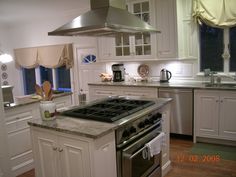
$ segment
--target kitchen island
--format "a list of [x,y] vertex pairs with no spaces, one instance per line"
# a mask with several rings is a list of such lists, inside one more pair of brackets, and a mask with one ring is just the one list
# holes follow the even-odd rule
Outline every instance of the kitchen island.
[[[117,154],[116,139],[117,130],[121,128],[126,127],[132,122],[138,121],[149,112],[156,110],[162,115],[162,130],[165,134],[165,142],[166,144],[162,150],[162,175],[164,176],[168,171],[170,167],[169,152],[169,123],[171,104],[170,106],[171,99],[155,99],[155,104],[130,115],[113,122],[109,123],[70,117],[63,115],[58,115],[54,121],[45,121],[37,120],[29,122],[33,146],[36,174],[37,177],[68,177],[72,176],[83,177],[117,177],[117,163],[116,158]],[[83,106],[85,107],[94,103],[95,102]],[[73,109],[76,107],[68,108],[68,110]]]

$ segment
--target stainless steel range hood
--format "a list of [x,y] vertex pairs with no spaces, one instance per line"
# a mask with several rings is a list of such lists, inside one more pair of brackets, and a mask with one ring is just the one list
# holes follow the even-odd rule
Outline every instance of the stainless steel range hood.
[[155,32],[159,32],[159,31],[147,23],[130,13],[125,9],[125,0],[90,0],[91,6],[91,11],[86,12],[86,13],[79,16],[70,22],[64,25],[53,31],[48,33],[48,35],[67,36],[75,36],[79,35],[90,36],[105,36],[114,35],[118,33],[129,33],[134,34],[132,33]]

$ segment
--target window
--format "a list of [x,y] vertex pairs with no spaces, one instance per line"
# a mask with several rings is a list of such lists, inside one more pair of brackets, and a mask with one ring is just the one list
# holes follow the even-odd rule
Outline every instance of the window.
[[218,71],[222,72],[224,67],[223,68],[223,63],[224,63],[222,58],[223,50],[223,45],[224,47],[223,40],[223,30],[218,28],[214,28],[204,24],[200,26],[200,52],[201,50],[200,59],[200,71],[204,71],[204,69],[210,68],[212,72],[213,71]]
[[70,71],[68,68],[67,70],[65,66],[62,66],[56,69],[56,73],[57,79],[56,77],[57,85],[57,89],[63,91],[71,91],[70,73]]
[[66,67],[64,66],[59,67],[55,69],[46,68],[42,66],[41,66],[37,68],[27,69],[23,68],[23,73],[24,89],[24,93],[27,94],[31,94],[35,93],[35,85],[37,82],[40,86],[43,82],[47,80],[52,84],[53,88],[53,89],[63,91],[71,91],[70,73],[70,69],[66,69]]
[[232,72],[236,72],[236,27],[234,27],[230,29],[230,39],[229,37],[230,42],[229,46],[230,52],[230,71]]
[[31,94],[35,93],[35,86],[36,82],[35,75],[35,69],[33,68],[34,69],[29,69],[23,68],[23,73],[24,89],[24,93],[27,94]]
[[39,68],[40,70],[40,74],[41,78],[40,76],[41,80],[41,84],[43,84],[44,81],[49,81],[53,86],[53,82],[52,69],[43,67],[44,66],[40,66]]
[[[236,27],[235,27],[228,29],[223,29],[211,27],[205,24],[199,26],[200,34],[200,71],[203,71],[208,68],[212,71],[221,72],[236,72]],[[228,53],[230,56],[229,61],[228,58]]]

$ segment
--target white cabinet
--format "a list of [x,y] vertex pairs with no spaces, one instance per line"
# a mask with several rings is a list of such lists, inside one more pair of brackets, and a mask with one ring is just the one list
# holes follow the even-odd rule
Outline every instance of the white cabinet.
[[65,107],[70,106],[72,103],[72,96],[71,95],[67,95],[67,96],[58,97],[53,100],[55,102],[57,111],[61,111],[59,110]]
[[220,98],[220,104],[221,104],[220,109],[220,113],[219,130],[219,135],[222,137],[227,139],[227,138],[236,140],[236,101],[236,93],[234,93],[226,92],[222,94]]
[[113,132],[102,137],[97,139],[92,139],[74,135],[57,132],[56,131],[44,130],[40,128],[35,127],[31,127],[32,138],[33,142],[33,149],[35,161],[36,177],[107,177],[116,176],[116,163],[115,136]]
[[[134,60],[153,59],[155,56],[156,34],[145,33],[141,34],[136,34],[132,35],[124,34],[117,34],[114,38],[110,37],[106,37],[98,38],[99,58],[100,61],[125,61],[130,60],[130,61]],[[144,21],[155,26],[155,17],[154,13],[155,9],[155,0],[127,0],[127,8],[131,13],[140,18]]]
[[165,144],[162,148],[162,176],[165,176],[168,172],[170,169],[170,163],[171,165],[170,156],[169,146],[170,142],[170,127],[171,109],[171,104],[169,104],[165,106],[159,111],[162,113],[162,130],[165,134]]
[[195,133],[195,137],[199,137],[214,138],[228,140],[236,140],[236,108],[235,110],[236,104],[236,92],[224,91],[195,90],[194,97],[195,100],[194,105]]
[[191,15],[192,5],[192,1],[190,0],[127,0],[127,6],[129,11],[157,28],[162,33],[152,34],[147,33],[142,35],[119,35],[115,38],[104,37],[98,39],[99,53],[99,59],[102,61],[132,61],[155,60],[178,59],[198,59],[198,29],[197,25],[193,20]]
[[89,85],[89,100],[93,100],[110,96],[136,96],[146,98],[156,98],[158,97],[158,93],[157,88],[153,87],[141,87],[123,86],[109,86],[103,85],[99,86],[95,85]]
[[173,58],[184,59],[198,59],[198,31],[197,24],[193,22],[192,15],[192,1],[188,0],[157,0],[156,11],[156,22],[157,28],[162,32],[159,34],[157,34],[157,59],[169,59]]
[[131,86],[127,87],[123,87],[122,90],[123,91],[122,94],[126,96],[137,96],[145,98],[156,98],[158,97],[158,93],[157,88],[145,87],[134,87]]
[[159,59],[176,58],[177,56],[177,36],[176,31],[177,33],[176,14],[176,1],[174,0],[157,0],[156,7],[156,24],[157,28],[162,32],[158,34],[157,35],[157,58]]
[[14,175],[18,175],[23,173],[33,168],[33,164],[32,149],[31,145],[29,127],[27,123],[27,122],[31,120],[40,118],[40,115],[38,107],[38,103],[33,103],[35,104],[30,104],[25,106],[21,106],[14,108],[12,108],[5,110],[5,115],[6,125],[5,123],[6,128],[9,147],[10,159],[11,163],[11,167]]
[[192,18],[192,1],[188,0],[176,0],[177,18],[176,22],[177,22],[177,34],[178,48],[177,46],[178,52],[178,58],[183,59],[197,59],[198,57],[198,43],[199,45],[198,36],[198,30],[197,23],[194,22]]
[[[12,170],[15,176],[17,176],[33,168],[34,168],[34,162],[32,152],[30,133],[29,127],[27,123],[29,121],[31,121],[37,119],[41,119],[39,109],[39,102],[35,102],[37,103],[33,103],[12,108],[6,109],[5,111],[5,115],[7,135],[9,145],[9,149],[11,165]],[[67,96],[58,97],[54,99],[58,111],[62,108],[71,105],[72,101],[71,100],[71,95],[67,95]]]

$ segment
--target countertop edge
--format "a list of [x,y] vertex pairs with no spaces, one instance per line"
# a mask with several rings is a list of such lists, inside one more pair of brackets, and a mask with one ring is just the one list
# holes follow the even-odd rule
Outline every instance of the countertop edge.
[[[4,107],[4,110],[8,110],[19,107],[31,104],[37,103],[41,101],[41,99],[33,99],[29,97],[27,100],[28,101],[22,101],[22,103],[15,103],[15,105],[9,106]],[[71,95],[74,93],[70,92],[66,92],[64,93],[56,94],[52,95],[55,97],[53,98],[57,98],[65,96]]]

